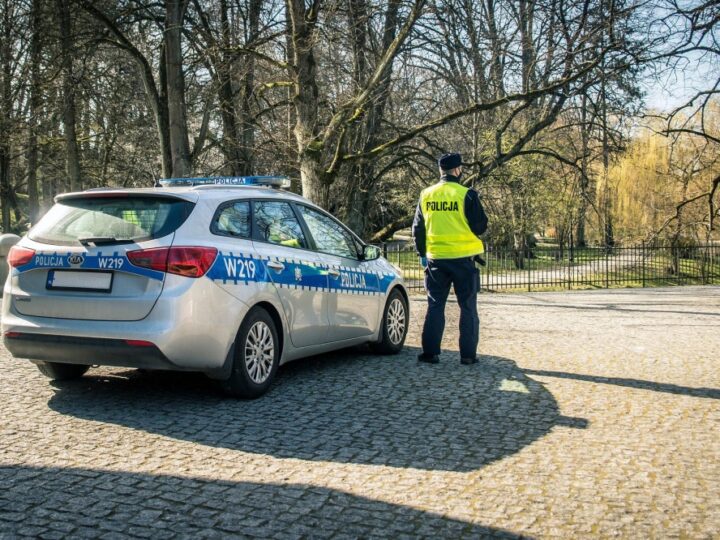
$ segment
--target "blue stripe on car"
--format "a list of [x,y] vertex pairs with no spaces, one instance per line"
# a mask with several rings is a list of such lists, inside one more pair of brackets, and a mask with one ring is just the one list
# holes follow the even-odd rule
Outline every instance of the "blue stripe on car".
[[70,263],[69,258],[77,253],[69,252],[61,253],[57,252],[37,252],[29,263],[14,270],[19,273],[40,269],[65,269],[118,271],[140,275],[148,278],[162,281],[165,273],[154,270],[133,265],[126,256],[116,251],[110,255],[99,252],[93,255],[83,254],[83,263],[74,265]]
[[[277,258],[271,259],[262,259],[240,253],[220,252],[213,265],[206,274],[211,280],[237,284],[255,282],[271,282],[280,287],[319,289],[342,293],[361,294],[384,294],[397,276],[390,274],[381,274],[374,272],[363,272],[347,267],[335,267],[323,264],[317,265],[292,259]],[[275,270],[267,267],[267,263],[276,261],[284,265],[283,270]],[[328,272],[333,268],[340,274],[336,277]]]

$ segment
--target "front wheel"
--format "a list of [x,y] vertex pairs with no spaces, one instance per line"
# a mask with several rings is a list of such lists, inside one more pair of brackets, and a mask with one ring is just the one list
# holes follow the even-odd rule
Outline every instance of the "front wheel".
[[223,385],[226,392],[232,396],[248,399],[254,399],[265,393],[270,386],[278,367],[280,352],[278,335],[273,319],[265,309],[256,306],[246,317],[241,326],[236,338],[233,368],[230,377]]
[[372,344],[373,351],[380,354],[396,354],[402,350],[408,332],[409,312],[407,301],[398,289],[394,289],[389,296],[383,314],[382,327],[380,333],[380,340],[376,343]]
[[86,365],[60,363],[54,362],[37,362],[37,367],[42,374],[54,381],[70,380],[79,378],[87,372],[90,366]]

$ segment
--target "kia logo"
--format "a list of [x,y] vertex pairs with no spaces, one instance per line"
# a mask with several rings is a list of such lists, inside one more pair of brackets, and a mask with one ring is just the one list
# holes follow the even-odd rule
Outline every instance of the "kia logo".
[[73,254],[68,257],[68,260],[70,264],[75,265],[79,265],[83,263],[84,261],[84,256],[80,254]]

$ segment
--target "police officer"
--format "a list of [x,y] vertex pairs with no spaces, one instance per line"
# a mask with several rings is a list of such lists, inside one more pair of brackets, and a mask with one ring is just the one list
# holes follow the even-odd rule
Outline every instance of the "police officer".
[[420,362],[438,363],[445,322],[444,308],[452,284],[460,309],[460,347],[461,363],[467,365],[477,363],[476,350],[479,337],[479,319],[477,309],[477,295],[479,288],[479,271],[475,264],[484,250],[483,242],[478,237],[487,229],[487,218],[476,191],[459,184],[462,173],[462,159],[460,153],[443,154],[438,161],[441,177],[440,181],[422,191],[412,227],[413,238],[424,269],[428,303],[427,312],[422,334],[422,353],[417,357]]

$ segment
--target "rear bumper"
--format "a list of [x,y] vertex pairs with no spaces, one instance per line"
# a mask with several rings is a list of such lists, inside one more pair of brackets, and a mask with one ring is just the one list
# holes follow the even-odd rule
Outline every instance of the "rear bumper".
[[139,346],[128,344],[125,340],[92,338],[43,334],[30,334],[18,333],[11,337],[3,335],[3,344],[13,356],[33,360],[85,365],[101,364],[109,366],[182,371],[183,367],[172,363],[155,345],[145,345]]
[[[203,372],[208,374],[225,373],[228,356],[233,344],[237,330],[248,309],[246,305],[209,280],[204,279],[192,280],[178,276],[169,275],[166,279],[164,291],[147,317],[137,321],[111,320],[84,320],[20,315],[13,306],[11,293],[3,297],[2,329],[5,346],[14,357],[34,360],[89,365],[100,365]],[[150,341],[158,350],[152,353],[143,347],[127,346],[127,340]],[[4,338],[8,332],[22,337]]]

